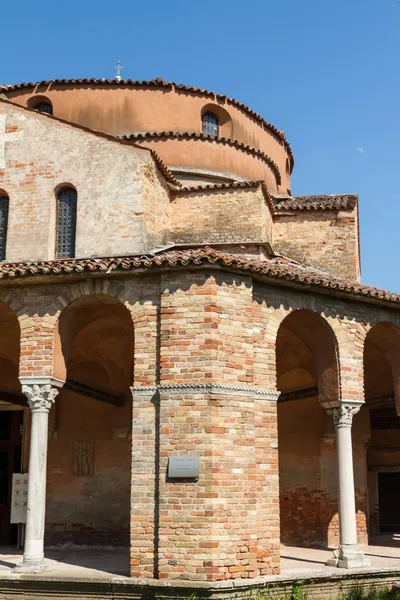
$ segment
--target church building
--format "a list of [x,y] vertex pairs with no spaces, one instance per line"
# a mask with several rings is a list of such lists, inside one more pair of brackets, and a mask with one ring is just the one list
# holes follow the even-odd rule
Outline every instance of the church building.
[[358,194],[293,196],[290,181],[295,159],[284,133],[239,101],[214,92],[156,79],[147,82],[117,79],[58,80],[0,86],[0,541],[2,546],[25,543],[21,571],[39,572],[45,568],[46,548],[57,546],[125,548],[132,578],[209,582],[279,575],[281,545],[332,547],[331,565],[351,569],[369,565],[362,549],[373,536],[400,530],[399,486],[400,482],[400,295],[361,284]]

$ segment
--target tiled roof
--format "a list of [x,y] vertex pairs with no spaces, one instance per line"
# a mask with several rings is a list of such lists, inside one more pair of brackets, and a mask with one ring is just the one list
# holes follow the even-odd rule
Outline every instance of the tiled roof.
[[203,191],[213,191],[235,189],[249,189],[261,187],[266,201],[270,208],[273,215],[274,211],[274,205],[271,196],[265,183],[263,180],[248,180],[246,181],[238,181],[223,183],[194,186],[183,187],[173,190],[173,195],[184,195],[190,193],[200,193]]
[[277,213],[289,211],[334,210],[352,210],[356,205],[358,200],[358,196],[353,194],[348,194],[344,195],[307,196],[293,197],[277,201],[275,205],[275,210]]
[[144,132],[121,136],[121,139],[126,140],[131,140],[136,141],[140,140],[163,139],[167,138],[172,139],[180,139],[203,140],[225,144],[246,152],[258,157],[270,167],[274,174],[278,185],[281,185],[281,176],[278,165],[266,154],[260,150],[253,147],[230,138],[210,135],[209,134],[189,132]]
[[0,91],[17,90],[31,87],[44,86],[48,86],[51,84],[63,84],[72,85],[76,84],[80,85],[85,84],[112,84],[117,86],[132,85],[139,87],[162,87],[171,88],[173,84],[166,82],[161,78],[156,78],[152,80],[122,80],[119,82],[115,79],[99,78],[82,78],[78,79],[64,79],[44,80],[37,82],[22,82],[17,84],[5,85],[0,85]]
[[108,274],[112,272],[131,272],[156,269],[170,268],[194,267],[204,265],[215,265],[246,273],[253,273],[274,282],[284,281],[304,286],[310,287],[316,291],[321,288],[339,292],[353,298],[366,298],[398,304],[400,300],[400,295],[348,280],[332,277],[325,272],[305,266],[282,256],[275,256],[265,260],[248,259],[230,254],[208,247],[188,249],[172,249],[149,255],[106,258],[76,259],[70,259],[24,263],[0,263],[0,279],[7,280],[48,276],[100,273]]
[[83,78],[85,79],[64,79],[46,80],[38,82],[23,82],[19,84],[0,86],[0,93],[3,92],[38,86],[47,86],[54,83],[55,84],[77,85],[87,84],[91,85],[95,84],[121,86],[149,87],[156,88],[162,87],[167,89],[194,93],[218,101],[225,101],[241,110],[249,115],[265,128],[271,132],[282,141],[291,159],[291,171],[293,170],[294,164],[294,157],[289,143],[286,139],[285,134],[254,111],[242,103],[225,95],[217,94],[213,91],[171,82],[167,82],[160,78],[156,78],[152,80],[136,81],[131,79],[118,81],[110,79]]

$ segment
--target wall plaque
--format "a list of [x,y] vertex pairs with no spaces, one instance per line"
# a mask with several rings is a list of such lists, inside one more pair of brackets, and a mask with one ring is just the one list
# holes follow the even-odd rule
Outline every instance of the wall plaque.
[[28,474],[15,474],[14,472],[12,480],[12,493],[11,510],[10,523],[14,524],[19,523],[26,523],[28,491]]
[[199,476],[199,457],[193,456],[170,456],[168,463],[168,477],[171,479],[197,479]]
[[94,442],[88,441],[74,441],[73,454],[73,475],[78,476],[93,476],[94,472]]

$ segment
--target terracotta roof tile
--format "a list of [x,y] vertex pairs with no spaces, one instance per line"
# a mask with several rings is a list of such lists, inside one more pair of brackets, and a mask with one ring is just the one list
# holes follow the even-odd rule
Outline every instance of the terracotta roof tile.
[[251,273],[275,282],[286,281],[303,286],[311,287],[316,291],[321,288],[339,292],[353,298],[366,298],[398,304],[400,303],[400,295],[348,280],[332,277],[323,271],[302,265],[282,256],[271,257],[266,260],[247,259],[207,247],[188,249],[171,249],[151,255],[132,256],[108,258],[70,259],[24,263],[0,263],[0,279],[7,280],[18,280],[23,278],[94,273],[131,272],[155,269],[193,267],[207,264],[230,268],[240,272]]
[[118,82],[114,79],[107,79],[85,78],[83,79],[64,79],[46,80],[38,82],[24,82],[12,85],[4,85],[0,86],[0,92],[4,92],[26,88],[40,86],[47,86],[51,84],[82,85],[86,84],[90,85],[93,84],[122,86],[149,87],[160,87],[172,90],[173,89],[185,91],[201,95],[212,99],[225,101],[230,104],[238,108],[252,117],[261,125],[266,129],[272,132],[276,137],[282,141],[291,159],[291,171],[293,170],[294,164],[294,158],[292,150],[289,143],[286,139],[285,134],[254,111],[244,104],[236,100],[209,90],[165,81],[161,78],[157,78],[150,80],[137,81],[129,79]]
[[274,174],[277,184],[281,185],[281,175],[278,165],[266,154],[260,150],[253,147],[227,137],[220,137],[207,134],[190,132],[144,132],[121,136],[121,139],[130,141],[131,140],[136,141],[140,140],[161,139],[169,138],[170,139],[186,139],[203,140],[225,144],[246,152],[258,157],[270,167]]
[[261,187],[266,201],[270,208],[273,215],[274,213],[274,206],[272,198],[264,181],[262,180],[249,180],[245,181],[238,181],[223,183],[183,187],[172,191],[173,195],[184,195],[190,193],[200,193],[203,191],[213,191],[235,189],[248,189]]
[[358,195],[352,194],[348,194],[344,195],[335,195],[313,196],[300,196],[276,201],[275,206],[275,210],[278,214],[282,212],[291,211],[338,210],[352,210],[356,205],[358,201]]

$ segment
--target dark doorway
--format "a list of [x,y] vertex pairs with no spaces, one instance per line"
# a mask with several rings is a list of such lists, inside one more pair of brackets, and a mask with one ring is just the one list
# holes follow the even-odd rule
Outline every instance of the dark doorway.
[[7,545],[15,543],[17,539],[17,525],[10,525],[11,500],[12,488],[12,477],[13,473],[20,472],[21,466],[21,450],[23,415],[23,411],[0,411],[0,545]]
[[399,505],[400,483],[400,472],[388,472],[386,473],[378,473],[379,507],[380,532],[400,532],[400,514]]

